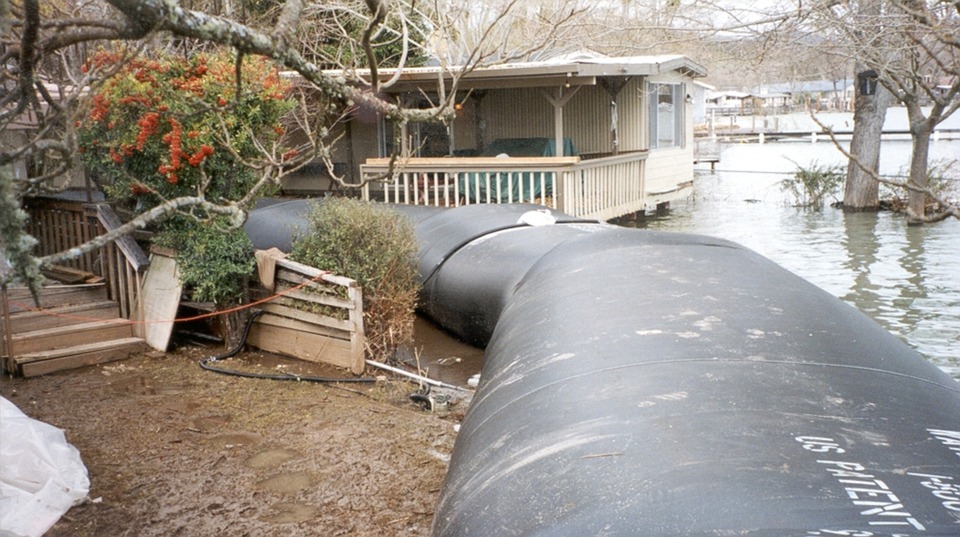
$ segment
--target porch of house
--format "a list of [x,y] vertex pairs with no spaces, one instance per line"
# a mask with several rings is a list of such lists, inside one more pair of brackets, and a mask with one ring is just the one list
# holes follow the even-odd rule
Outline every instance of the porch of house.
[[644,167],[649,152],[640,152],[590,159],[578,157],[446,158],[410,158],[396,164],[401,170],[393,175],[390,170],[390,159],[371,159],[361,166],[362,179],[368,180],[363,189],[364,199],[394,203],[451,207],[481,203],[528,203],[541,205],[569,215],[592,219],[605,220],[647,209]]
[[[575,217],[606,220],[649,210],[687,197],[691,193],[694,166],[692,103],[687,88],[695,77],[704,76],[703,68],[681,56],[574,59],[491,67],[470,72],[457,81],[457,115],[449,125],[403,124],[395,141],[390,135],[391,126],[370,114],[358,114],[351,123],[348,148],[341,157],[358,176],[364,199],[394,203],[453,207],[478,203],[535,203]],[[397,84],[388,90],[399,101],[415,107],[447,73],[432,68],[403,71]],[[393,153],[400,155],[394,159],[377,157]]]

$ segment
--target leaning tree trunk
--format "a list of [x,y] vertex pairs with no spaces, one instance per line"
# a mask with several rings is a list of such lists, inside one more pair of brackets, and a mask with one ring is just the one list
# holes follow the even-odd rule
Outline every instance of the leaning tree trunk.
[[879,164],[882,129],[891,94],[883,86],[878,84],[873,95],[857,94],[855,102],[853,135],[850,146],[851,159],[848,164],[843,204],[845,210],[854,211],[879,210],[879,183],[877,179]]

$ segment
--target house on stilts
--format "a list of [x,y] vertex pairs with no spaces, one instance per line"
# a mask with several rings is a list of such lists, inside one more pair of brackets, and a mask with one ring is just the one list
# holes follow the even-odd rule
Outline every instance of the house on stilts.
[[[358,109],[344,125],[344,135],[334,150],[335,170],[353,181],[368,180],[361,193],[366,199],[395,203],[452,207],[475,203],[535,203],[575,216],[605,220],[657,208],[688,197],[693,186],[694,164],[692,81],[707,74],[703,67],[683,56],[579,57],[477,68],[461,75],[453,89],[455,68],[426,67],[379,71],[384,80],[395,78],[396,82],[382,91],[407,107],[425,107],[456,91],[456,117],[450,124],[414,123],[403,126],[398,149],[390,121],[372,111]],[[321,173],[298,173],[285,180],[284,193],[293,194],[326,190],[333,183]],[[389,154],[401,155],[391,174]]]

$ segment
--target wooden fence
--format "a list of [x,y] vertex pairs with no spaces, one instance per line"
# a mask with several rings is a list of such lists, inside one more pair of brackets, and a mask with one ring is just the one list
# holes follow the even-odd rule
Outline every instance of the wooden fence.
[[[50,255],[77,247],[94,238],[120,226],[120,220],[109,205],[47,198],[29,198],[24,200],[23,207],[29,217],[27,232],[39,240],[35,253],[38,257]],[[103,278],[107,285],[108,298],[118,303],[121,316],[128,319],[133,316],[138,305],[138,299],[144,273],[149,265],[149,259],[136,242],[128,235],[97,249],[64,261],[63,265],[74,270],[91,273]]]
[[365,369],[362,291],[358,283],[351,279],[338,276],[286,259],[276,259],[273,292],[283,295],[261,306],[264,312],[253,324],[247,338],[248,343],[261,349],[309,361],[327,363],[348,369],[355,374],[361,374]]

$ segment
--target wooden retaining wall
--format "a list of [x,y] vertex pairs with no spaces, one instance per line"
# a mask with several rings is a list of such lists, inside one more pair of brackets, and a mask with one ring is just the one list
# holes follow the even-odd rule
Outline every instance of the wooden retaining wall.
[[[324,272],[312,267],[284,259],[276,259],[273,293],[285,294],[261,306],[264,312],[253,324],[247,338],[247,343],[263,350],[314,362],[323,362],[348,369],[355,374],[361,374],[365,366],[365,344],[363,323],[362,290],[356,281]],[[290,290],[302,284],[301,288]]]

